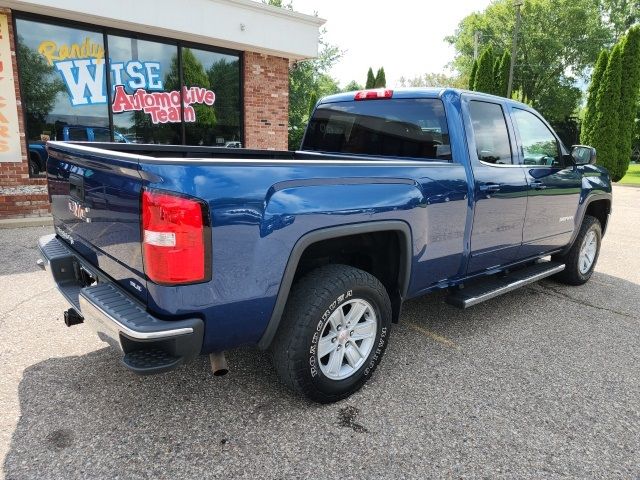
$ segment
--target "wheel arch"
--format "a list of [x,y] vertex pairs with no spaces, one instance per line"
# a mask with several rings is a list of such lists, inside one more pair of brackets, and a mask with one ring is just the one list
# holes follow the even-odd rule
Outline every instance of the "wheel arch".
[[587,203],[582,220],[584,221],[584,215],[590,215],[598,219],[602,228],[602,234],[604,235],[608,224],[609,216],[611,212],[611,197],[598,196],[593,198]]
[[412,237],[409,225],[402,221],[389,220],[345,225],[325,228],[307,233],[296,242],[289,257],[280,285],[274,308],[267,326],[258,343],[259,348],[264,349],[268,348],[276,335],[284,309],[304,254],[313,246],[328,241],[368,234],[387,233],[397,233],[399,240],[399,258],[397,283],[398,289],[397,294],[390,292],[393,311],[393,319],[395,323],[400,313],[401,306],[409,287],[411,273],[412,253]]

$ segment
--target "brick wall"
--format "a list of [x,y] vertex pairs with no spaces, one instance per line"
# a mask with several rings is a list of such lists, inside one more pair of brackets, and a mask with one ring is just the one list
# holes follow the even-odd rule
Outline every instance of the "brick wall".
[[289,63],[288,59],[250,52],[244,52],[244,100],[245,104],[244,121],[245,147],[250,148],[287,150],[288,145],[288,91]]
[[[16,79],[14,83],[21,145],[21,156],[14,162],[0,162],[0,219],[48,215],[49,211],[48,197],[46,193],[46,180],[42,178],[29,178],[27,150],[25,138],[24,120],[19,85]],[[10,10],[0,8],[0,12],[8,16],[10,43],[14,76],[17,79],[18,71],[12,16]]]

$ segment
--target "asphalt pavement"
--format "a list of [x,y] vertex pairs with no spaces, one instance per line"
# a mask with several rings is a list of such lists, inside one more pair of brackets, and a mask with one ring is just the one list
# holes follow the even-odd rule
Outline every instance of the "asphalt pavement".
[[0,457],[4,479],[146,478],[153,479],[206,478],[303,478],[326,479],[369,478],[617,478],[640,480],[640,189],[615,187],[614,213],[594,276],[587,285],[572,288],[547,280],[462,311],[443,303],[442,293],[407,302],[400,324],[394,327],[386,355],[372,380],[358,393],[337,404],[320,406],[295,397],[279,385],[266,354],[250,348],[229,352],[230,373],[225,377],[213,377],[206,356],[170,374],[138,378],[120,366],[118,354],[96,338],[86,326],[64,327],[61,314],[67,307],[46,274],[35,266],[37,237],[51,232],[51,226],[0,230]]

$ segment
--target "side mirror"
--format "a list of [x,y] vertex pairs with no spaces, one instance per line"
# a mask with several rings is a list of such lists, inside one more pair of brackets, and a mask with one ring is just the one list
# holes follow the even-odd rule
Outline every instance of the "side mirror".
[[596,164],[597,157],[596,153],[596,149],[590,146],[580,145],[575,145],[571,147],[571,155],[576,165]]

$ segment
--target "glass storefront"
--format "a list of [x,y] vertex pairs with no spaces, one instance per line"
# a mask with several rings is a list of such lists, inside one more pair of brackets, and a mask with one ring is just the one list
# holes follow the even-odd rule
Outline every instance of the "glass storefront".
[[32,18],[16,16],[16,32],[19,78],[25,114],[27,139],[30,144],[50,140],[115,141],[120,142],[225,146],[238,146],[242,138],[240,55],[201,47],[197,48],[170,40],[158,41],[101,28],[75,27]]

